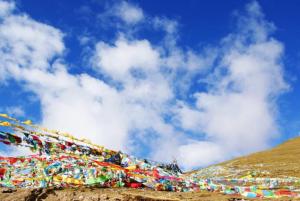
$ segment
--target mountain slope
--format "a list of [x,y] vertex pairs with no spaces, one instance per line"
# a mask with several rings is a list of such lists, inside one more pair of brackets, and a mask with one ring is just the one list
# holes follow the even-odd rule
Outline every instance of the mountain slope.
[[199,177],[235,177],[239,178],[244,177],[287,177],[285,176],[294,177],[300,177],[300,137],[296,137],[298,138],[291,139],[269,150],[255,153],[250,155],[223,162],[219,164],[211,166],[210,167],[188,173],[188,175],[193,175]]

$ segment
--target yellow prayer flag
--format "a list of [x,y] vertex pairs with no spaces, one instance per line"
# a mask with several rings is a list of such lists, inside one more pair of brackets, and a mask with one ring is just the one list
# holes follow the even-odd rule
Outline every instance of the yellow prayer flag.
[[27,120],[23,122],[21,122],[27,125],[32,125],[32,121],[31,120]]
[[0,125],[3,126],[10,126],[12,125],[8,122],[4,121],[5,122],[0,122]]
[[0,116],[5,118],[9,118],[10,117],[6,114],[2,113],[0,113]]

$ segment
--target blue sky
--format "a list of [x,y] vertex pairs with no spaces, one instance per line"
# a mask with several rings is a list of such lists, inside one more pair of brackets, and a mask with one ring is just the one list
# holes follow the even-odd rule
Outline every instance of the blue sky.
[[[0,1],[0,55],[1,112],[23,119],[30,119],[47,127],[69,132],[80,137],[85,137],[113,149],[120,149],[140,157],[145,157],[160,161],[169,161],[176,158],[184,169],[201,167],[227,159],[267,148],[299,135],[300,130],[299,97],[300,47],[298,23],[300,3],[296,0],[287,2],[282,0],[274,2],[270,0],[252,1],[235,0],[224,3],[217,1],[99,1],[95,0],[83,1],[57,1],[20,0],[16,1]],[[5,151],[8,147],[0,146]]]

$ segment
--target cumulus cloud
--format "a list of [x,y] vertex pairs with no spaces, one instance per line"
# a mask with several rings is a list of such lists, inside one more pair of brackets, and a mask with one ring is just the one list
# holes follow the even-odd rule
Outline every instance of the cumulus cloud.
[[221,144],[213,143],[215,142],[205,141],[192,141],[188,143],[179,147],[179,154],[177,157],[185,169],[190,169],[201,166],[206,166],[206,165],[215,163],[224,160],[224,153]]
[[[287,85],[283,79],[283,67],[282,62],[283,44],[269,36],[272,30],[268,24],[264,19],[259,6],[256,1],[246,6],[246,16],[240,16],[239,20],[243,21],[244,25],[239,27],[238,32],[227,37],[223,42],[224,48],[220,62],[208,83],[210,87],[207,92],[199,92],[194,94],[196,101],[196,111],[187,109],[186,106],[181,108],[178,113],[182,126],[191,130],[198,129],[205,133],[206,140],[198,143],[209,143],[213,146],[206,146],[204,151],[211,160],[220,159],[218,154],[216,154],[216,150],[221,150],[224,159],[262,149],[267,147],[271,139],[275,137],[279,133],[276,118],[276,97],[287,89]],[[184,153],[195,147],[195,142],[188,145],[183,145],[184,149],[179,149]],[[182,158],[183,161],[195,158],[192,154],[181,154],[187,156]],[[199,164],[207,165],[212,162],[203,160]],[[192,121],[187,121],[191,116],[194,117]],[[198,124],[194,122],[198,119]]]
[[141,40],[129,41],[123,38],[119,38],[114,45],[110,45],[103,42],[99,42],[96,46],[95,56],[93,57],[92,62],[95,67],[105,71],[109,75],[118,80],[126,78],[130,74],[130,70],[135,69],[142,69],[147,71],[158,67],[159,63],[159,55],[157,51],[151,47],[151,44],[146,40]]
[[145,18],[145,15],[143,11],[138,5],[126,1],[120,0],[122,1],[115,1],[114,3],[110,2],[107,6],[106,10],[98,15],[98,19],[100,19],[102,23],[102,25],[109,25],[121,27],[127,27],[125,28],[131,27],[131,28],[143,22]]
[[[278,132],[276,120],[276,98],[288,87],[283,78],[283,68],[281,60],[284,45],[270,36],[275,26],[266,21],[258,4],[254,2],[247,5],[246,12],[237,16],[239,20],[237,30],[223,39],[219,47],[198,50],[180,47],[178,43],[177,22],[164,18],[154,18],[151,24],[153,30],[161,29],[166,33],[161,43],[155,44],[149,39],[139,39],[131,35],[127,37],[123,35],[112,41],[97,41],[91,59],[93,74],[88,71],[75,74],[69,72],[68,62],[64,60],[65,48],[61,31],[51,26],[36,21],[25,14],[13,12],[14,5],[1,2],[2,8],[0,30],[0,80],[5,81],[10,79],[21,83],[24,89],[34,93],[41,103],[42,125],[69,132],[79,137],[84,137],[109,148],[125,150],[131,153],[139,153],[141,147],[146,146],[149,150],[147,156],[157,160],[171,160],[174,156],[184,168],[203,166],[235,156],[264,148]],[[144,19],[143,11],[138,7],[123,1],[119,6],[118,16],[127,23],[136,25]],[[196,83],[206,90],[197,90],[199,86],[190,86]],[[201,83],[195,79],[201,74]]]
[[5,16],[12,12],[15,8],[15,3],[11,1],[10,2],[6,1],[1,1],[0,4],[0,14],[1,18],[3,16]]
[[[70,74],[67,67],[61,60],[64,48],[62,34],[59,30],[36,21],[23,14],[14,14],[4,18],[0,31],[2,60],[1,65],[1,71],[6,73],[5,79],[14,79],[23,83],[24,89],[34,92],[41,102],[42,122],[45,126],[70,132],[80,137],[86,137],[98,143],[114,149],[128,150],[127,145],[130,140],[128,134],[130,130],[152,128],[155,121],[155,127],[162,132],[164,123],[160,115],[162,111],[158,108],[172,96],[169,84],[160,73],[156,73],[141,80],[134,76],[126,81],[125,89],[120,91],[101,80],[86,74]],[[150,69],[157,67],[158,56],[156,52],[146,40],[136,41],[128,41],[119,39],[115,47],[105,46],[102,42],[100,67],[110,76],[121,75],[117,78],[121,80],[123,74],[129,74],[133,68]],[[21,35],[17,31],[12,34],[7,34],[6,30],[18,30],[21,24],[27,34]],[[119,61],[109,60],[119,58],[125,66],[120,66]],[[122,51],[129,54],[122,57]],[[152,123],[146,120],[152,118]],[[154,83],[160,83],[159,87]]]
[[0,75],[0,82],[12,76],[19,77],[23,76],[20,69],[36,69],[47,70],[50,66],[51,59],[57,54],[61,54],[64,49],[64,45],[62,41],[62,33],[58,30],[52,27],[35,21],[26,15],[16,15],[8,14],[3,19],[0,26]]
[[135,24],[143,20],[144,16],[142,9],[135,5],[129,3],[125,1],[123,1],[118,5],[117,5],[115,9],[116,15],[120,17],[122,20],[128,24]]

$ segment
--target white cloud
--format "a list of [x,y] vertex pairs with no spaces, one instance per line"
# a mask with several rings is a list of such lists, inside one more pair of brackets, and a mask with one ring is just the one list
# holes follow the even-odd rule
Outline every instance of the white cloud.
[[67,131],[79,136],[88,138],[99,144],[105,145],[110,148],[119,149],[125,149],[126,135],[128,131],[128,123],[125,112],[122,107],[123,105],[122,101],[116,91],[104,83],[87,75],[82,75],[76,78],[71,75],[66,74],[61,77],[55,75],[55,80],[63,80],[65,75],[73,81],[73,85],[59,91],[57,87],[53,92],[49,94],[49,91],[41,92],[43,112],[43,121],[47,126],[57,128],[63,128]]
[[83,45],[87,45],[90,41],[91,40],[90,37],[84,35],[78,38],[80,45],[85,46]]
[[[132,3],[130,3],[126,1],[122,0],[118,1],[113,2],[115,3],[109,2],[105,11],[99,14],[98,14],[97,18],[101,21],[101,25],[104,25],[104,27],[107,25],[111,25],[114,27],[124,28],[128,29],[130,27],[129,31],[137,25],[138,25],[144,21],[145,17],[145,15],[143,11],[139,6]],[[91,12],[90,10],[89,13]]]
[[201,167],[224,160],[224,153],[222,147],[222,145],[207,141],[192,141],[185,145],[180,146],[179,149],[178,162],[183,165],[185,169],[189,170],[196,167],[203,166]]
[[[160,116],[161,110],[159,106],[168,100],[172,95],[169,85],[161,74],[157,72],[142,80],[133,78],[126,81],[125,90],[119,91],[102,81],[86,74],[74,75],[69,73],[66,66],[60,61],[64,48],[61,32],[54,28],[35,21],[27,16],[18,14],[7,16],[0,27],[0,36],[2,61],[0,71],[6,72],[5,79],[9,77],[22,82],[25,89],[34,92],[41,102],[42,118],[42,124],[51,128],[67,131],[79,136],[88,138],[99,144],[115,149],[129,150],[126,146],[129,142],[128,135],[131,129],[143,129],[155,127],[162,132],[163,120]],[[158,66],[159,55],[146,40],[136,41],[128,41],[119,39],[114,47],[107,46],[102,50],[101,61],[108,74],[121,76],[117,78],[122,80],[122,73],[129,74],[132,68],[140,68],[150,72]],[[18,32],[21,24],[25,32],[24,36]],[[11,30],[13,34],[8,34],[6,30]],[[162,83],[157,88],[155,82]],[[124,52],[129,54],[123,56]],[[147,121],[152,118],[152,122]],[[155,126],[151,124],[157,122]],[[153,91],[154,86],[157,90]]]
[[164,17],[155,17],[154,16],[153,21],[154,28],[158,29],[162,29],[164,31],[168,34],[171,35],[176,34],[178,29],[178,22]]
[[199,125],[202,119],[200,118],[202,117],[200,111],[197,110],[189,107],[182,102],[179,102],[177,106],[175,107],[173,112],[176,114],[173,118],[173,119],[175,122],[180,124],[180,127],[186,130],[194,131],[197,132],[201,132],[200,126]]
[[122,20],[128,24],[135,24],[142,21],[144,19],[144,15],[142,9],[135,5],[129,3],[125,1],[123,1],[115,7],[115,14],[121,18]]
[[[50,128],[68,131],[80,137],[85,137],[110,148],[134,152],[140,151],[134,148],[135,139],[144,137],[147,141],[151,157],[158,160],[171,160],[175,156],[185,168],[207,165],[214,162],[266,147],[269,141],[278,131],[276,120],[276,97],[287,87],[283,77],[281,58],[283,51],[283,45],[268,35],[274,27],[264,20],[258,4],[254,2],[247,6],[247,15],[237,17],[244,22],[239,25],[239,30],[222,40],[220,50],[194,50],[177,46],[177,22],[157,17],[156,27],[164,30],[166,34],[161,44],[153,45],[150,40],[131,37],[120,37],[111,44],[104,41],[98,41],[91,59],[95,70],[105,76],[109,76],[122,84],[121,89],[89,74],[70,74],[63,58],[64,50],[63,33],[54,27],[35,21],[26,15],[13,13],[12,9],[6,8],[6,13],[1,15],[3,20],[0,25],[0,80],[14,79],[22,84],[25,89],[35,93],[41,102],[42,123]],[[143,10],[124,1],[120,6],[119,17],[129,24],[136,24],[144,18]],[[189,94],[191,79],[200,74],[208,83],[207,90]],[[175,96],[181,93],[186,97],[194,98],[195,102],[180,100]],[[207,71],[217,56],[219,61],[211,72]],[[189,132],[200,135],[196,138],[190,137]],[[142,131],[133,137],[131,131]],[[153,135],[145,136],[148,130],[153,131]],[[83,44],[89,39],[84,37]]]
[[25,15],[8,15],[3,18],[3,21],[0,26],[0,81],[13,75],[21,78],[23,76],[19,68],[41,69],[45,70],[50,67],[49,62],[55,56],[53,55],[61,54],[64,49],[64,45],[62,41],[62,33],[50,26],[36,22]]
[[[64,72],[61,73],[57,72],[53,75],[48,74],[38,81],[44,83],[35,83],[33,88],[39,95],[42,103],[43,113],[43,123],[49,127],[54,128],[61,128],[78,136],[86,137],[100,144],[110,148],[131,151],[129,145],[129,131],[133,129],[143,129],[152,128],[160,132],[165,131],[161,127],[164,123],[160,116],[160,110],[158,106],[162,105],[163,98],[155,97],[149,89],[144,89],[144,84],[135,87],[135,91],[128,89],[135,86],[129,84],[126,89],[122,91],[118,91],[106,84],[102,81],[85,74],[78,76],[71,75]],[[66,85],[51,85],[52,82],[66,82]],[[45,83],[49,83],[39,89],[36,87]],[[145,95],[140,96],[139,92]],[[160,94],[165,95],[164,91]]]
[[131,69],[135,68],[142,69],[147,71],[152,70],[158,67],[159,63],[159,55],[157,51],[151,47],[151,45],[148,40],[143,40],[129,41],[123,38],[119,38],[113,46],[107,44],[103,42],[99,42],[96,46],[96,51],[93,60],[94,65],[102,70],[117,80],[121,80],[125,78],[129,75]]
[[[287,87],[283,77],[281,57],[283,52],[282,44],[269,36],[270,30],[260,11],[259,5],[255,2],[247,6],[248,18],[240,17],[244,21],[249,21],[243,27],[239,27],[241,31],[226,38],[224,44],[223,56],[220,63],[216,68],[209,82],[211,88],[206,92],[195,93],[197,112],[182,107],[179,111],[177,115],[182,118],[181,123],[182,126],[190,129],[198,129],[205,133],[206,141],[200,143],[209,142],[212,146],[219,147],[222,152],[224,159],[243,154],[263,149],[269,145],[270,140],[278,135],[278,128],[276,120],[276,97],[282,93]],[[216,150],[205,146],[198,151],[203,153],[213,161],[220,160],[219,155],[216,155]],[[195,148],[195,143],[183,145],[181,151]],[[194,160],[195,154],[186,155],[186,160]],[[196,117],[190,122],[189,117]],[[222,70],[223,74],[218,73]],[[198,165],[205,164],[200,162]]]
[[0,17],[5,16],[12,12],[15,8],[15,3],[11,1],[10,2],[8,1],[0,1]]
[[9,115],[17,117],[22,117],[26,114],[25,113],[22,107],[18,106],[9,106],[11,107],[6,107],[5,110]]

